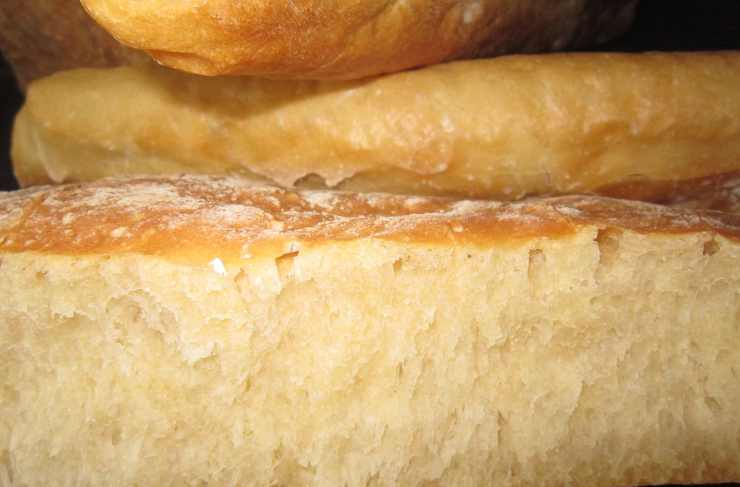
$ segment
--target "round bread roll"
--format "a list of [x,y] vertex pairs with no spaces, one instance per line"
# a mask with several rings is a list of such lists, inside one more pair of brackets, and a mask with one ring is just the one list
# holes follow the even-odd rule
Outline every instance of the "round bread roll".
[[412,0],[397,1],[377,0],[201,0],[197,1],[81,0],[83,4],[95,19],[126,45],[146,50],[163,65],[199,74],[242,74],[305,79],[353,79],[456,59],[516,52],[529,52],[588,46],[617,36],[628,28],[633,18],[637,0]]
[[103,181],[90,184],[35,188],[0,197],[0,483],[21,486],[172,485],[329,486],[535,485],[600,487],[673,483],[740,481],[740,384],[737,373],[740,362],[740,215],[669,208],[597,197],[569,196],[514,204],[322,191],[297,192],[251,185],[237,178],[186,177]]
[[562,54],[519,56],[454,63],[362,81],[347,82],[271,81],[249,78],[205,78],[152,67],[70,71],[34,83],[16,124],[12,150],[15,172],[22,185],[91,180],[107,176],[173,173],[238,173],[286,187],[325,187],[350,190],[492,198],[510,201],[527,195],[594,192],[633,199],[667,201],[691,189],[697,181],[740,170],[740,52],[667,54]]

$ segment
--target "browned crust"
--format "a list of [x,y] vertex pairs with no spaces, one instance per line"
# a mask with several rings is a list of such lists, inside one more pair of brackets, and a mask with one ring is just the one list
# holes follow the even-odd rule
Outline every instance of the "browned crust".
[[126,0],[83,0],[83,4],[97,21],[127,45],[145,50],[161,63],[181,70],[208,75],[243,74],[302,79],[354,79],[457,59],[508,53],[558,50],[568,46],[583,48],[612,38],[624,32],[632,22],[637,0],[530,0],[513,2],[508,0],[241,0],[221,0],[165,2],[145,2]]
[[508,203],[321,191],[302,192],[255,185],[233,177],[182,176],[170,178],[108,179],[88,184],[38,188],[5,194],[0,199],[0,240],[3,252],[34,251],[59,254],[95,254],[136,253],[195,261],[213,258],[215,252],[220,258],[231,260],[260,255],[275,255],[326,242],[374,238],[435,245],[465,244],[480,245],[512,245],[529,239],[555,238],[573,233],[586,226],[631,230],[644,233],[669,234],[706,232],[740,240],[740,215],[698,210],[673,209],[649,204],[588,196],[571,196],[527,200],[519,203]]

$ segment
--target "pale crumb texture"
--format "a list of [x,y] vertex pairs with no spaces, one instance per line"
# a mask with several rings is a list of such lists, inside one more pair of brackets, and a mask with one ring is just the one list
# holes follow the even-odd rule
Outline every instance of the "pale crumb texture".
[[[313,240],[298,232],[290,251],[233,260],[220,255],[221,234],[211,228],[208,259],[174,260],[110,245],[74,252],[32,246],[0,252],[0,486],[483,486],[592,486],[740,481],[740,298],[740,243],[710,227],[688,227],[673,220],[706,212],[659,209],[664,231],[624,225],[636,216],[608,216],[608,205],[628,211],[616,201],[594,198],[591,206],[557,198],[549,203],[579,222],[567,232],[534,235],[514,241],[501,238],[432,241],[391,239],[365,229],[354,238]],[[73,205],[62,197],[77,194],[82,210],[48,214],[48,224],[92,219],[78,188],[43,188],[4,196],[3,233],[39,222],[44,200],[56,196],[55,208]],[[488,231],[508,220],[523,220],[538,204],[448,203],[461,215],[492,214]],[[192,212],[207,180],[195,179],[176,187],[160,180],[161,206]],[[276,217],[297,210],[278,189],[241,188],[258,203],[276,197]],[[325,206],[324,220],[351,207],[351,196],[311,194],[312,204]],[[164,211],[145,208],[146,196],[132,200],[144,182],[128,182],[131,214]],[[401,213],[398,197],[372,195],[375,212]],[[406,211],[428,211],[444,202],[414,197]],[[211,186],[235,199],[225,188],[236,181],[211,181]],[[651,205],[631,204],[648,221]],[[430,227],[444,224],[430,217],[423,221]],[[109,191],[126,183],[107,181]],[[470,222],[458,216],[466,235]]]
[[563,239],[535,241],[515,249],[438,248],[365,239],[329,245],[292,255],[229,266],[224,276],[207,265],[183,265],[135,255],[77,257],[30,253],[3,254],[0,278],[0,370],[0,480],[13,486],[324,485],[378,486],[489,485],[564,485],[603,486],[740,480],[740,422],[735,410],[739,400],[740,249],[736,243],[703,235],[653,236],[586,229]]

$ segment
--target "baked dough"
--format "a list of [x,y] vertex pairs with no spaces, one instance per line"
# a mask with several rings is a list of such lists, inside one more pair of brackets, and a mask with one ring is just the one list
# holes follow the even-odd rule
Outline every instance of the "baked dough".
[[20,86],[24,89],[30,81],[46,76],[61,70],[83,67],[104,67],[145,61],[146,56],[141,53],[123,46],[92,21],[78,2],[74,0],[1,0],[0,5],[0,50],[5,58],[11,63]]
[[572,196],[510,204],[336,192],[295,192],[251,185],[235,178],[187,177],[167,179],[105,180],[89,184],[38,188],[0,195],[0,478],[6,485],[145,486],[180,485],[388,486],[459,485],[612,487],[618,485],[740,481],[740,384],[737,377],[740,360],[740,215],[682,210],[603,198]]
[[740,52],[675,54],[562,54],[519,56],[455,63],[370,80],[338,83],[279,81],[239,78],[208,79],[154,67],[72,71],[35,82],[16,124],[12,153],[17,177],[22,185],[89,180],[112,175],[175,173],[238,173],[284,186],[330,187],[350,190],[516,199],[529,194],[598,192],[621,197],[665,201],[685,190],[686,182],[740,170]]
[[190,72],[209,75],[240,74],[307,79],[353,79],[456,59],[516,52],[528,52],[590,46],[617,36],[627,30],[633,18],[638,0],[254,0],[190,0],[168,1],[112,0],[81,0],[83,4],[97,21],[127,45],[146,50],[160,63]]

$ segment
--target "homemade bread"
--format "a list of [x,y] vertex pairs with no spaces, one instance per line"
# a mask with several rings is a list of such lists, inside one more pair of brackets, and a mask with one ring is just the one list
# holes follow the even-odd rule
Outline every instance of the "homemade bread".
[[299,192],[250,185],[235,178],[187,177],[167,179],[105,180],[91,184],[38,188],[0,195],[0,484],[22,486],[166,486],[170,485],[423,486],[461,485],[610,487],[617,485],[740,481],[740,346],[740,215],[683,210],[596,197],[572,196],[510,204],[370,194]]
[[121,45],[91,19],[76,0],[1,0],[0,5],[0,50],[6,59],[11,63],[20,86],[24,89],[30,81],[63,70],[82,67],[98,67],[113,66],[143,61],[147,57],[141,53]]
[[637,0],[407,0],[399,1],[377,0],[181,0],[177,1],[83,0],[83,4],[95,19],[126,45],[146,50],[161,63],[178,69],[206,75],[239,74],[311,79],[353,79],[461,58],[517,52],[528,52],[590,46],[621,34],[631,25]]
[[517,56],[450,64],[363,81],[337,83],[276,81],[242,78],[209,79],[155,67],[84,70],[62,73],[34,83],[16,124],[12,153],[17,177],[23,186],[50,182],[85,181],[107,176],[172,173],[238,173],[285,186],[516,199],[529,194],[598,192],[623,197],[662,201],[683,190],[683,182],[740,170],[740,52],[676,54],[576,54]]

